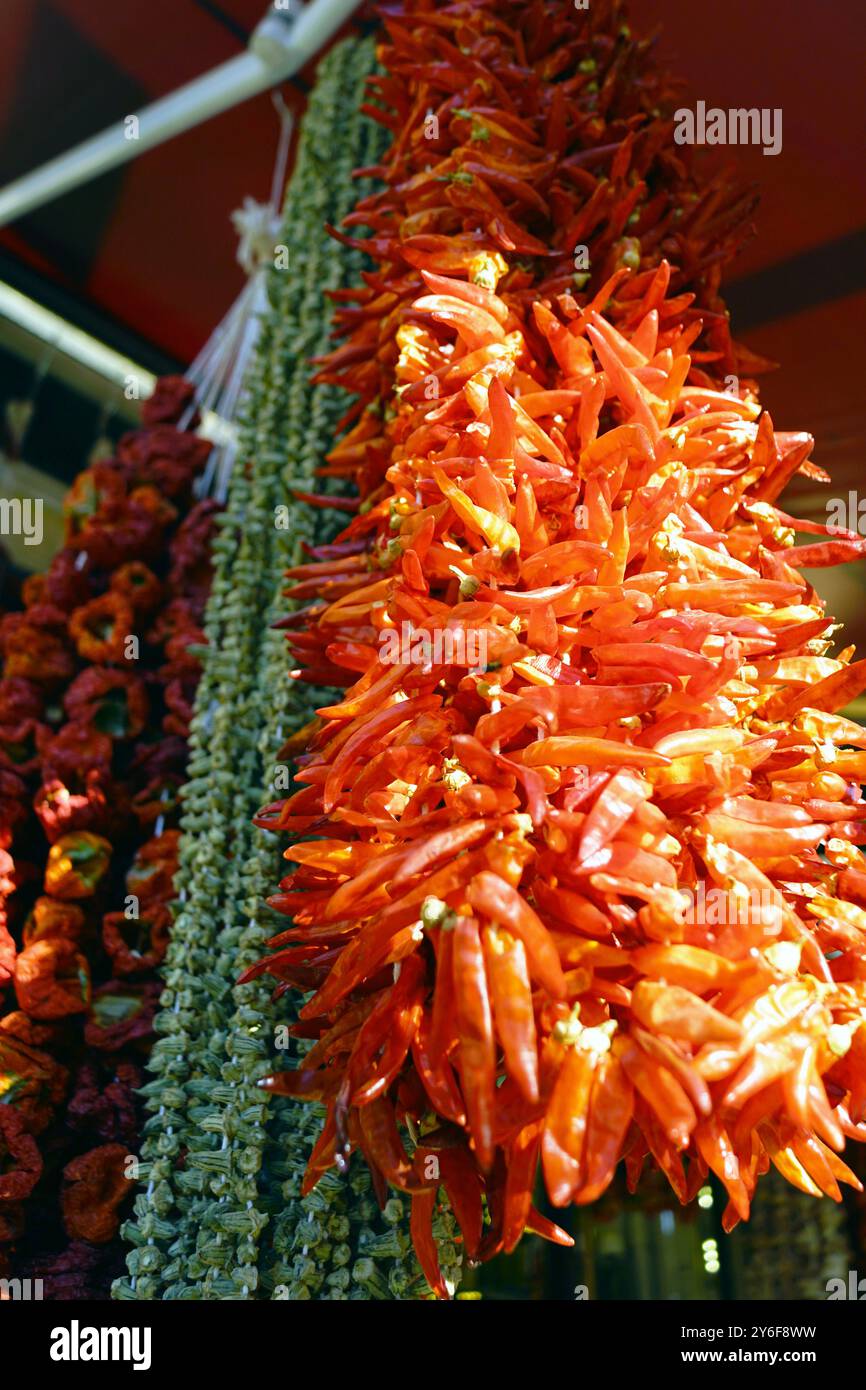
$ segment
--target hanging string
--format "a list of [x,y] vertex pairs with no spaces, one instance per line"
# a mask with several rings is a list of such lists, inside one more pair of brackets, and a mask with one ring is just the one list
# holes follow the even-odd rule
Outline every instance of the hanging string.
[[280,122],[280,133],[271,186],[270,205],[275,215],[280,216],[282,208],[289,151],[294,124],[293,114],[280,91],[276,89],[272,94],[272,101]]
[[261,320],[267,305],[267,274],[273,264],[280,223],[280,215],[295,116],[279,91],[271,95],[280,125],[269,199],[265,205],[249,197],[230,215],[239,239],[236,258],[248,276],[245,286],[185,374],[196,388],[195,395],[179,425],[188,429],[196,412],[201,418],[200,432],[215,442],[207,468],[196,487],[197,495],[224,501],[237,449],[237,418],[240,409],[247,370],[259,336]]

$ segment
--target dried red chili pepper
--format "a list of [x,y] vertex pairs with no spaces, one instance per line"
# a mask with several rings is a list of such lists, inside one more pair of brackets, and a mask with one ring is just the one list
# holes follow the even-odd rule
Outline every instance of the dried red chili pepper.
[[438,1298],[449,1299],[449,1292],[439,1266],[438,1248],[433,1235],[432,1223],[436,1205],[436,1194],[433,1190],[414,1194],[411,1200],[410,1231],[416,1253],[423,1272],[432,1290]]
[[493,1163],[493,1141],[492,1137],[495,1072],[495,1047],[484,957],[478,924],[471,918],[459,917],[453,928],[453,980],[458,1046],[456,1060],[479,1165],[486,1172]]
[[509,883],[490,872],[484,871],[471,882],[467,896],[473,907],[496,924],[506,928],[521,940],[526,949],[530,970],[554,997],[564,997],[565,986],[558,954],[546,928],[533,910]]
[[475,1261],[480,1248],[483,1230],[483,1210],[482,1201],[484,1186],[473,1157],[465,1145],[441,1149],[438,1155],[442,1184],[445,1188],[451,1208],[462,1232],[467,1258]]
[[360,1131],[359,1142],[367,1159],[388,1181],[401,1190],[414,1195],[429,1190],[430,1184],[419,1180],[415,1175],[406,1154],[397,1124],[393,1106],[386,1097],[379,1097],[357,1110]]
[[538,1064],[536,1031],[526,952],[523,942],[496,928],[486,928],[483,934],[486,961],[496,1027],[506,1058],[508,1070],[520,1087],[527,1100],[534,1104],[538,1099]]

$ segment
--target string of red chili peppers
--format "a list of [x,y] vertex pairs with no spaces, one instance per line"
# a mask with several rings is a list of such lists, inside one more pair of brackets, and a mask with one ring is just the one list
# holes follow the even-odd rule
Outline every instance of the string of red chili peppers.
[[216,503],[192,501],[192,485],[210,453],[208,442],[175,427],[193,392],[180,378],[164,378],[142,410],[143,428],[122,437],[114,460],[96,463],[78,476],[65,501],[66,542],[46,573],[24,581],[24,610],[0,619],[0,786],[4,826],[0,982],[8,1006],[0,1022],[0,1227],[0,1252],[8,1245],[15,1267],[47,1279],[51,1296],[104,1295],[119,1263],[119,1250],[102,1250],[117,1235],[121,1206],[131,1191],[126,1157],[137,1150],[139,1119],[133,1095],[143,1081],[140,1065],[152,1039],[152,1019],[160,987],[155,973],[167,947],[177,855],[176,807],[199,663],[195,650],[210,577],[209,546]]
[[[577,14],[559,4],[472,0],[439,9],[411,2],[387,10],[382,76],[371,84],[396,139],[378,174],[387,185],[355,214],[375,230],[365,247],[379,263],[337,318],[348,338],[320,374],[358,393],[349,435],[330,455],[330,472],[358,476],[363,503],[339,540],[293,571],[291,597],[306,605],[285,622],[301,678],[346,689],[310,727],[296,795],[261,812],[259,824],[293,833],[292,870],[270,903],[295,919],[257,968],[309,992],[296,1035],[316,1040],[298,1070],[270,1078],[272,1089],[327,1106],[304,1190],[357,1149],[377,1180],[413,1194],[412,1237],[432,1288],[444,1295],[429,1222],[443,1184],[473,1260],[513,1249],[524,1229],[566,1240],[531,1204],[538,1162],[554,1205],[593,1202],[624,1158],[632,1187],[649,1157],[685,1203],[714,1171],[729,1193],[726,1228],[747,1217],[757,1181],[772,1161],[801,1190],[840,1199],[839,1181],[858,1183],[839,1156],[846,1137],[866,1138],[866,986],[863,966],[866,733],[835,713],[866,685],[866,663],[830,653],[834,625],[798,568],[860,558],[862,539],[791,519],[775,502],[794,472],[826,476],[808,460],[810,437],[776,432],[744,374],[753,365],[732,342],[717,288],[720,265],[741,237],[750,202],[724,186],[695,183],[672,143],[666,91],[611,2]],[[820,537],[796,546],[794,529]]]

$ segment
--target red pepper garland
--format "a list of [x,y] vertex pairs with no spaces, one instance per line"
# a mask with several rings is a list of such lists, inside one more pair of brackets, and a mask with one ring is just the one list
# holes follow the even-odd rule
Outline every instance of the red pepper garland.
[[[772,1163],[801,1190],[840,1199],[839,1181],[860,1185],[838,1155],[846,1137],[866,1139],[866,878],[862,866],[866,734],[835,712],[866,687],[866,663],[829,655],[832,624],[798,567],[861,558],[862,539],[790,519],[775,502],[795,471],[820,479],[808,435],[776,433],[746,375],[761,365],[733,343],[718,288],[720,268],[742,237],[752,198],[692,179],[672,138],[671,98],[613,0],[581,13],[540,0],[469,0],[442,8],[389,5],[372,112],[395,132],[378,193],[348,219],[373,227],[365,248],[379,264],[336,316],[347,339],[319,374],[359,395],[327,472],[359,478],[363,503],[342,537],[290,573],[301,609],[285,621],[300,678],[345,688],[308,729],[297,794],[262,811],[258,824],[293,833],[292,870],[270,903],[295,920],[256,969],[311,995],[294,1033],[315,1042],[298,1069],[270,1078],[271,1089],[327,1106],[326,1126],[310,1160],[305,1190],[358,1149],[379,1183],[413,1194],[412,1238],[432,1288],[444,1294],[429,1227],[439,1185],[444,1186],[473,1260],[513,1249],[524,1230],[566,1241],[531,1205],[538,1164],[554,1205],[595,1201],[623,1158],[633,1187],[648,1157],[686,1203],[714,1172],[729,1192],[726,1229],[746,1218],[758,1178]],[[796,547],[794,527],[826,538]]]
[[[103,1295],[118,1265],[117,1233],[120,1209],[131,1191],[126,1157],[138,1148],[139,1119],[134,1099],[160,988],[156,974],[168,941],[178,834],[172,827],[186,758],[186,739],[199,666],[194,648],[204,640],[200,625],[210,577],[209,546],[216,503],[192,501],[192,484],[208,458],[210,443],[174,425],[191,400],[192,388],[181,378],[164,378],[142,410],[143,428],[122,437],[114,460],[94,464],[78,477],[65,501],[66,543],[45,574],[24,582],[25,610],[0,620],[0,789],[4,811],[0,893],[0,984],[7,1006],[0,1028],[0,1113],[9,1122],[0,1133],[1,1170],[23,1153],[32,1181],[0,1193],[0,1273],[12,1266],[48,1280],[49,1296],[77,1297]],[[63,1254],[61,1224],[73,1245]]]

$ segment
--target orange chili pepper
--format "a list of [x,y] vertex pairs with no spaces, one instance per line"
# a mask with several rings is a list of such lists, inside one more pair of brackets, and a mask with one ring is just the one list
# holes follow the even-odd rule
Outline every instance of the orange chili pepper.
[[554,1206],[564,1206],[572,1201],[581,1184],[583,1173],[584,1142],[594,1071],[593,1055],[578,1046],[567,1046],[547,1110],[541,1143],[542,1163],[548,1192]]
[[459,1045],[457,1053],[457,1064],[479,1165],[484,1172],[489,1172],[493,1161],[493,1112],[495,1069],[495,1050],[492,1018],[482,944],[478,924],[471,918],[459,917],[453,929],[453,967],[454,997]]
[[542,1122],[535,1122],[520,1131],[509,1147],[507,1158],[507,1171],[504,1200],[502,1247],[505,1253],[511,1253],[519,1241],[529,1220],[541,1139]]
[[432,1225],[436,1202],[436,1191],[425,1191],[413,1195],[411,1200],[410,1231],[415,1251],[424,1274],[431,1288],[439,1299],[448,1299],[450,1295],[439,1266],[438,1249],[433,1234]]
[[536,1032],[526,952],[523,942],[496,928],[488,927],[483,932],[484,952],[491,992],[495,1025],[504,1051],[506,1067],[528,1100],[533,1103],[538,1100],[538,1064]]
[[619,1046],[616,1039],[614,1046],[626,1072],[636,1089],[656,1115],[671,1143],[679,1149],[686,1148],[697,1121],[692,1105],[679,1083],[672,1074],[652,1059],[630,1040],[623,1039]]
[[[432,1105],[442,1118],[462,1126],[466,1123],[465,1107],[450,1063],[441,1048],[435,1061],[433,1055],[433,1020],[430,1012],[425,1010],[417,1026],[412,1044],[412,1055],[419,1078]],[[443,981],[441,975],[437,988],[437,998],[441,990],[444,996]]]
[[554,997],[562,998],[565,994],[565,985],[559,958],[549,933],[537,915],[516,890],[498,875],[484,870],[474,878],[467,892],[467,899],[475,909],[490,919],[492,923],[506,928],[521,940],[526,949],[530,970]]
[[634,1095],[633,1088],[618,1057],[609,1051],[600,1058],[596,1071],[590,1102],[586,1139],[586,1160],[582,1182],[575,1195],[575,1200],[581,1205],[595,1200],[609,1186],[622,1153],[622,1148],[634,1111]]
[[483,1228],[483,1208],[482,1203],[483,1183],[472,1155],[467,1147],[452,1147],[442,1150],[439,1156],[442,1181],[450,1204],[463,1235],[467,1257],[472,1260],[477,1257],[481,1243]]

